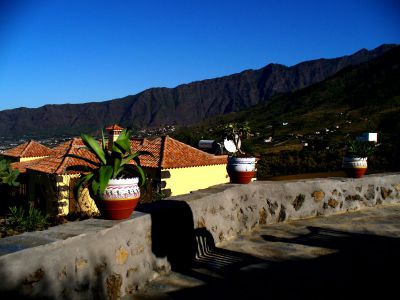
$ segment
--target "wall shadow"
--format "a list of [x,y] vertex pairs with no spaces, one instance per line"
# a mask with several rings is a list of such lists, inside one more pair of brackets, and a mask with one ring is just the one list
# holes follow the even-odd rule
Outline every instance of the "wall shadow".
[[[280,261],[270,261],[257,258],[241,253],[213,247],[203,247],[205,258],[197,256],[193,268],[183,273],[201,280],[205,283],[200,286],[167,293],[170,299],[385,299],[398,294],[398,275],[400,264],[400,239],[369,234],[354,233],[315,227],[309,227],[310,233],[294,238],[286,239],[273,236],[262,235],[266,245],[277,242],[287,244],[283,249],[290,249],[290,245],[299,244],[306,246],[319,247],[334,249],[334,253],[314,257],[318,252],[318,248],[313,249],[315,255],[308,258],[296,258]],[[208,239],[207,232],[203,231],[203,236]]]
[[224,276],[228,275],[232,271],[237,270],[254,263],[259,263],[264,261],[253,256],[243,253],[216,247],[213,237],[209,231],[205,228],[195,228],[195,234],[197,245],[196,259],[193,261],[191,270],[193,274],[195,274],[193,271],[197,269],[204,269],[211,270],[216,273]]
[[172,270],[199,278],[205,279],[202,273],[194,270],[196,269],[207,269],[223,275],[233,268],[237,268],[256,260],[254,257],[240,253],[216,247],[214,240],[210,232],[205,228],[200,228],[194,229],[193,215],[190,206],[184,201],[169,200],[150,203],[139,204],[137,210],[142,212],[149,213],[152,219],[152,251],[158,257],[166,257],[171,264]]
[[152,252],[158,257],[166,257],[170,263],[173,270],[183,270],[190,267],[196,255],[196,241],[194,233],[194,226],[193,215],[189,205],[183,201],[167,200],[169,201],[158,201],[151,203],[145,203],[139,204],[135,210],[151,214],[152,223]]
[[[335,253],[319,257],[310,261],[302,261],[295,263],[286,262],[279,265],[282,270],[288,269],[289,267],[296,266],[296,270],[301,270],[314,282],[328,290],[334,287],[337,289],[350,290],[368,298],[373,295],[381,297],[395,291],[399,280],[392,274],[398,274],[400,267],[400,239],[391,237],[363,233],[349,232],[327,228],[315,227],[307,227],[310,233],[297,237],[288,239],[271,236],[263,235],[263,239],[268,242],[281,242],[291,244],[298,244],[308,246],[335,249]],[[294,276],[293,271],[290,276]]]

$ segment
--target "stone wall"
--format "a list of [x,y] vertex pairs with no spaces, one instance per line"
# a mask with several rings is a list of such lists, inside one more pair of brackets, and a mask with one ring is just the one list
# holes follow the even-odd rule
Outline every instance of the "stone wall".
[[11,298],[17,298],[22,296],[37,297],[47,297],[55,299],[117,299],[123,295],[133,293],[161,272],[168,272],[169,265],[166,259],[156,258],[152,252],[151,245],[151,219],[149,215],[136,212],[130,220],[122,221],[112,221],[97,219],[93,219],[61,225],[42,232],[27,233],[17,236],[0,239],[0,293]]
[[169,199],[185,201],[189,204],[192,212],[195,228],[205,228],[210,232],[217,244],[251,230],[260,225],[271,224],[284,221],[336,214],[356,210],[381,204],[400,202],[400,174],[386,174],[384,175],[371,175],[360,179],[336,178],[273,182],[269,181],[256,181],[248,185],[221,185],[213,187],[190,194],[174,197]]
[[111,221],[95,219],[69,223],[40,232],[28,233],[17,236],[0,239],[0,293],[6,296],[25,295],[55,298],[78,299],[96,298],[103,299],[116,299],[126,294],[133,293],[159,274],[167,272],[183,260],[188,261],[194,257],[193,247],[196,247],[196,232],[209,232],[217,244],[222,243],[242,233],[246,233],[258,226],[291,220],[342,213],[372,206],[400,202],[400,174],[370,175],[362,179],[333,178],[278,182],[253,182],[247,185],[224,184],[197,191],[187,195],[177,196],[141,207],[150,214],[135,212],[131,219],[123,221]]

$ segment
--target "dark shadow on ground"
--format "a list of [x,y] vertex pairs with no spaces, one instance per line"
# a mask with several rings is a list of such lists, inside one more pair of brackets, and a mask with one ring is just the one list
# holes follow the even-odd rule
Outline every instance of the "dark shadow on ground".
[[195,234],[197,245],[196,258],[192,263],[190,268],[181,271],[186,275],[196,278],[208,283],[218,282],[222,278],[229,276],[233,272],[247,266],[259,263],[263,263],[264,261],[253,256],[243,253],[216,247],[214,240],[210,232],[205,228],[199,228],[195,230]]
[[202,232],[195,232],[200,248],[199,235],[212,243],[210,248],[205,247],[205,255],[199,256],[191,268],[183,272],[206,283],[201,286],[168,293],[168,297],[172,299],[340,299],[382,299],[398,297],[398,276],[400,264],[400,240],[396,238],[356,233],[313,227],[309,227],[310,233],[294,238],[287,239],[263,235],[266,244],[277,242],[335,249],[334,253],[310,259],[297,259],[275,262],[260,259],[241,253],[216,248],[204,228]]

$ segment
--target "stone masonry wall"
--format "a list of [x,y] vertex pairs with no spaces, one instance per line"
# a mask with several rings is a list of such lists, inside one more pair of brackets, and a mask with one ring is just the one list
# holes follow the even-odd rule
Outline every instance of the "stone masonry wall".
[[[367,176],[361,179],[336,178],[278,182],[253,182],[247,185],[223,184],[189,194],[170,198],[159,203],[156,213],[149,206],[149,211],[153,215],[135,212],[130,220],[114,221],[95,219],[69,223],[51,228],[45,231],[28,233],[0,239],[0,294],[5,297],[26,296],[71,299],[117,299],[124,295],[133,293],[159,274],[170,272],[171,265],[167,258],[155,256],[155,227],[165,231],[172,235],[157,240],[157,247],[166,249],[167,257],[179,258],[187,240],[189,244],[192,240],[187,234],[196,234],[196,229],[206,230],[211,233],[216,243],[222,243],[242,233],[246,233],[258,226],[291,220],[342,213],[376,205],[396,203],[400,203],[400,174],[382,174]],[[175,227],[185,239],[180,242],[178,233],[171,229],[171,214],[175,208],[176,218],[186,218],[185,223],[175,219]],[[180,228],[181,224],[195,228]],[[178,247],[170,247],[173,240]]]
[[154,256],[151,249],[151,219],[149,215],[134,212],[132,219],[121,222],[97,219],[93,219],[61,225],[45,231],[31,233],[0,239],[0,294],[13,299],[21,297],[43,297],[53,299],[118,299],[122,296],[134,292],[161,272],[168,272],[170,267],[166,259],[159,259]]
[[249,231],[260,225],[271,224],[284,221],[336,214],[351,211],[382,204],[400,203],[400,174],[383,174],[367,176],[361,179],[337,178],[273,182],[269,181],[257,181],[247,185],[219,185],[187,195],[173,197],[174,200],[186,201],[192,209],[195,228],[206,228],[212,235],[217,244],[238,235]]

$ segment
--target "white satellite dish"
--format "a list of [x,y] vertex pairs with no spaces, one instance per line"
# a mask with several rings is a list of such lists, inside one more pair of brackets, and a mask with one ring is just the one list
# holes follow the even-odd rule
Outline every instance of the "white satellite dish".
[[[236,153],[238,150],[233,140],[224,139],[224,142],[223,142],[225,150],[231,153]],[[241,144],[240,138],[238,141],[238,148],[240,148]]]

